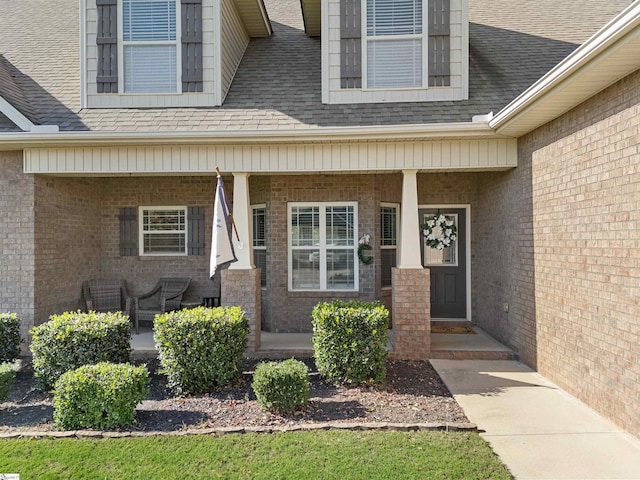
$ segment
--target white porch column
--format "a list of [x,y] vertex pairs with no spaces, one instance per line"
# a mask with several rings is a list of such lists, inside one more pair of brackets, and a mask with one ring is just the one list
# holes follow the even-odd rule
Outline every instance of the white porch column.
[[229,270],[242,270],[255,269],[252,252],[253,248],[252,243],[251,218],[248,181],[249,173],[245,172],[233,172],[234,179],[233,196],[233,218],[241,241],[238,242],[235,232],[232,232],[232,237],[235,253],[238,261],[230,264]]
[[417,170],[403,170],[403,184],[402,193],[400,242],[398,268],[403,269],[423,269],[420,252],[420,228],[418,210],[417,175]]

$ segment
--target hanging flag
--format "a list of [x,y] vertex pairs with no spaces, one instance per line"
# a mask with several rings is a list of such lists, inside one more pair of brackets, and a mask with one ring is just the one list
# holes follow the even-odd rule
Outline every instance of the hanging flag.
[[214,211],[212,231],[212,244],[210,262],[210,277],[213,278],[219,266],[228,263],[237,261],[233,247],[231,237],[231,225],[230,212],[222,178],[218,172],[217,181],[217,187],[214,206]]

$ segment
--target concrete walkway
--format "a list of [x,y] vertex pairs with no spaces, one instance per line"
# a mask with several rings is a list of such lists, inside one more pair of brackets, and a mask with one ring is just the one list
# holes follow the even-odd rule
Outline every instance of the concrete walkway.
[[546,379],[519,362],[502,360],[431,360],[433,365],[470,420],[482,431],[482,435],[517,479],[640,479],[640,442]]

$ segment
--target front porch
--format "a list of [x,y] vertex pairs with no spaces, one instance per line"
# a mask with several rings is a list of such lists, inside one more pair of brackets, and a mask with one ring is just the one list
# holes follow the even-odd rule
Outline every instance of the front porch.
[[[507,347],[493,338],[477,326],[473,326],[474,334],[453,334],[431,333],[431,359],[475,360],[518,360],[518,355]],[[251,356],[268,359],[305,358],[313,357],[312,333],[281,333],[261,332],[260,339],[260,349]],[[151,327],[142,327],[139,335],[132,334],[131,339],[132,356],[137,359],[154,359],[157,355],[153,338],[153,331]],[[393,333],[390,329],[389,336],[388,350],[393,352]]]

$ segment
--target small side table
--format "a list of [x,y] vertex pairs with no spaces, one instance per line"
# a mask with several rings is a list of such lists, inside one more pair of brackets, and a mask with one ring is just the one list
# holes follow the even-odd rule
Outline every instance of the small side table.
[[218,307],[221,305],[220,298],[221,297],[203,297],[202,305],[209,308]]

